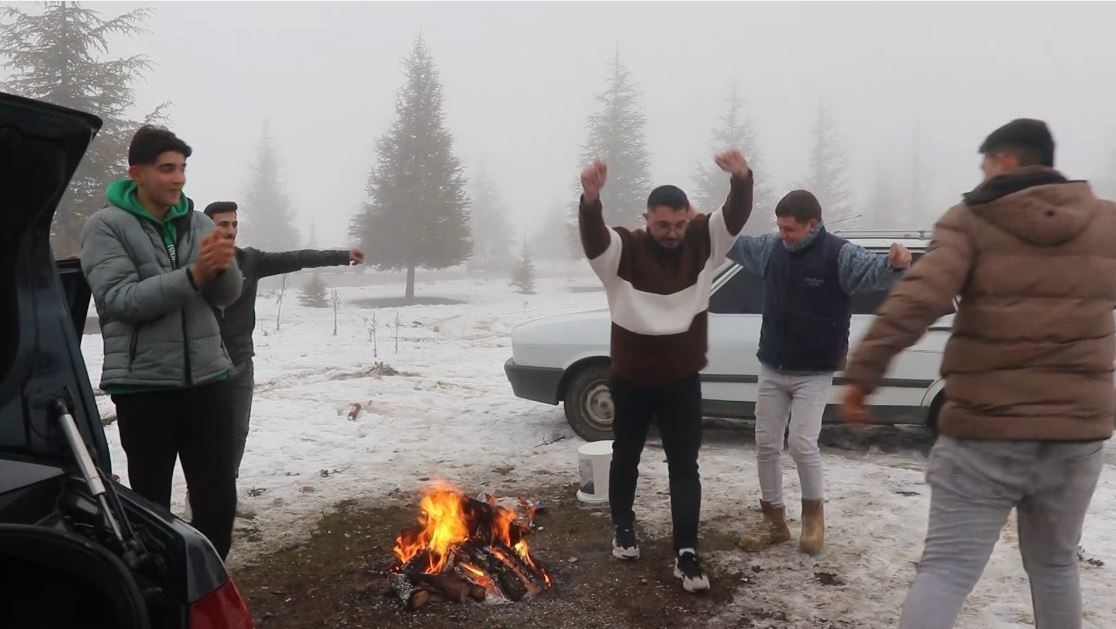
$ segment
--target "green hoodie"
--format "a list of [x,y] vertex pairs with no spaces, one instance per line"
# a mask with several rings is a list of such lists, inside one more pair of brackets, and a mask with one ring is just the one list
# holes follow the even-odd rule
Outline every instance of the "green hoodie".
[[178,202],[170,208],[165,218],[161,221],[151,214],[140,202],[137,195],[138,184],[132,179],[123,179],[112,182],[108,187],[106,193],[107,200],[114,205],[139,217],[151,221],[157,228],[163,239],[164,245],[172,263],[172,268],[178,268],[178,264],[176,248],[177,238],[177,228],[174,221],[185,216],[190,212],[191,202],[184,194],[180,195]]

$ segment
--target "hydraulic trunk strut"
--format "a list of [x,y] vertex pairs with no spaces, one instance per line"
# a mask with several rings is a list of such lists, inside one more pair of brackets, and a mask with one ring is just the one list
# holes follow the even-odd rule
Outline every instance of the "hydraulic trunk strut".
[[75,421],[64,402],[60,400],[52,400],[52,406],[58,416],[58,421],[73,454],[74,458],[87,486],[108,526],[114,539],[122,551],[122,559],[131,570],[138,570],[150,559],[143,544],[132,528],[111,483],[106,483],[101,472],[94,462],[85,444]]

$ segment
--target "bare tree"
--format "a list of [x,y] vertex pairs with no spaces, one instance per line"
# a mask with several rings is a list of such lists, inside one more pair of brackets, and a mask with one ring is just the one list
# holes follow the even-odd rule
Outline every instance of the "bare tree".
[[330,295],[330,303],[333,309],[334,319],[333,336],[337,336],[338,332],[338,314],[341,301],[339,291],[336,289],[332,289]]
[[276,319],[276,331],[280,330],[281,320],[281,315],[283,300],[288,284],[288,274],[283,274],[280,279],[279,289],[277,299],[278,309]]

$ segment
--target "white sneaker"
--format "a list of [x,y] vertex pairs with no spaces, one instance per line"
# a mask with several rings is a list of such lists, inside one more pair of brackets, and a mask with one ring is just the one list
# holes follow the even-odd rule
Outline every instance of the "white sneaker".
[[614,533],[612,555],[618,559],[628,561],[633,561],[640,558],[640,552],[634,529],[632,528],[626,528],[616,527]]
[[710,590],[710,581],[701,566],[700,561],[695,553],[691,551],[685,551],[676,558],[674,573],[675,577],[681,580],[684,590],[690,593],[700,593]]

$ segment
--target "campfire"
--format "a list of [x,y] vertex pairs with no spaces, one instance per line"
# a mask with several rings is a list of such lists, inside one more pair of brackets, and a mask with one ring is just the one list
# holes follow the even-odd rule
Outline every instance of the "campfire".
[[523,499],[473,499],[445,485],[425,492],[420,503],[418,524],[403,531],[396,539],[394,550],[395,560],[388,572],[392,591],[409,610],[425,605],[433,592],[455,602],[495,600],[518,601],[541,592],[553,585],[549,574],[530,553],[527,537],[532,531],[536,506]]

